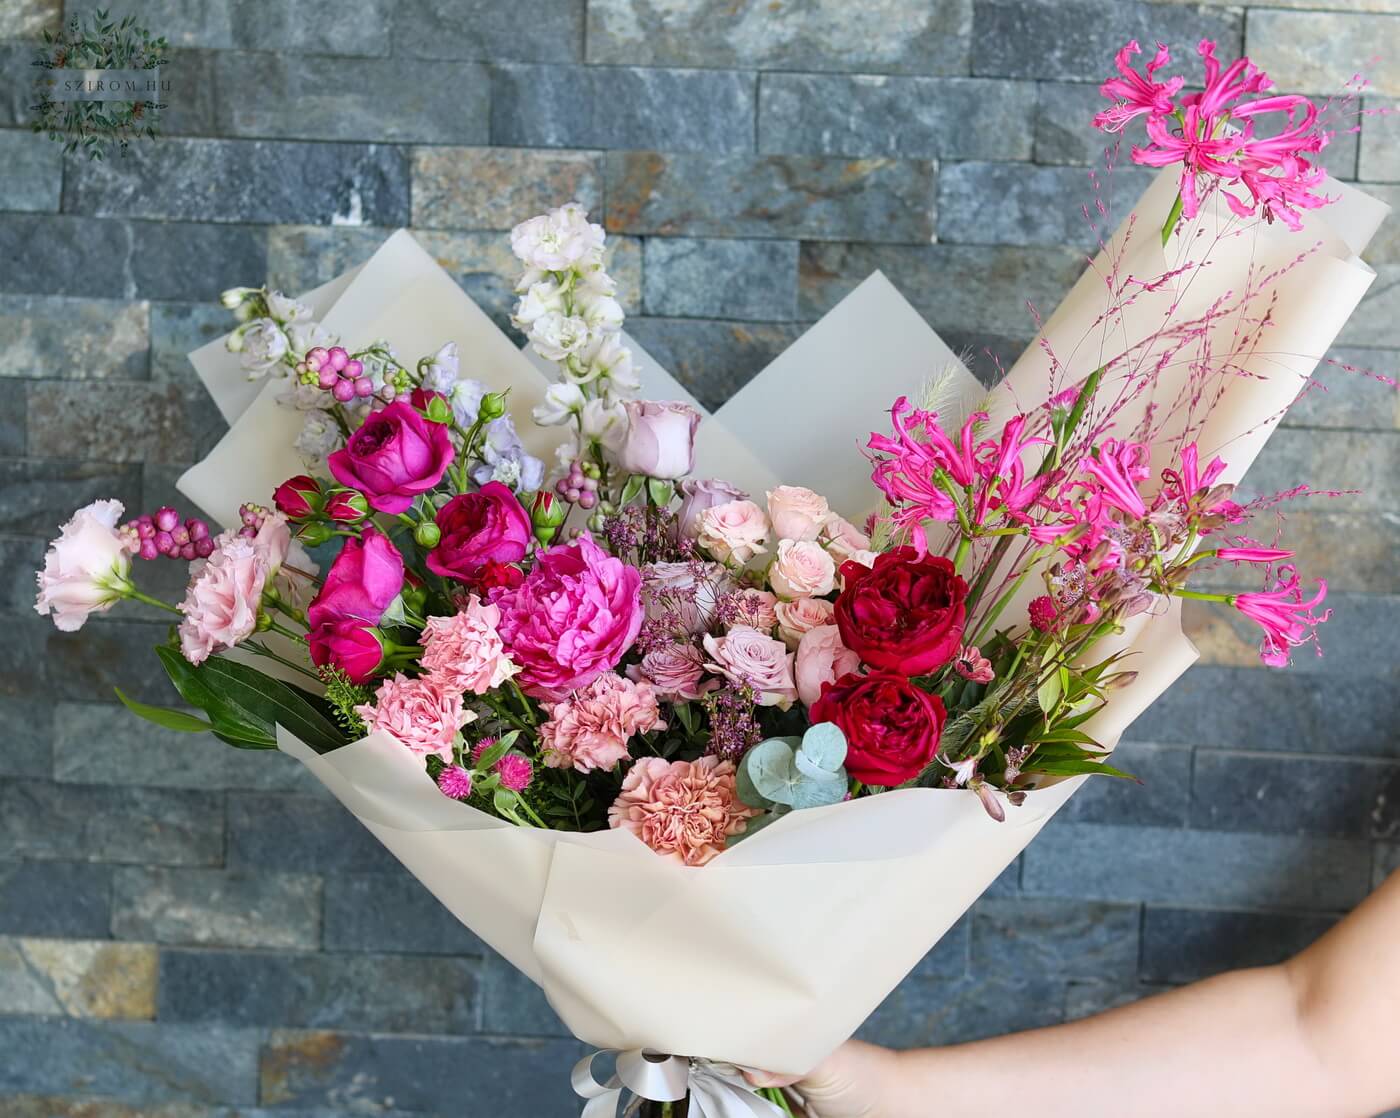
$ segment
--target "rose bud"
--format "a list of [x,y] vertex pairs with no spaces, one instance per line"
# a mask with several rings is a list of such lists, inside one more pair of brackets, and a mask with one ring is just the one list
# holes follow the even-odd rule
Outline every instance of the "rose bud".
[[478,416],[480,420],[489,421],[500,417],[505,414],[505,394],[493,392],[483,396],[479,406]]
[[307,547],[317,547],[327,542],[332,537],[332,529],[323,522],[307,522],[300,527],[297,534],[298,539]]
[[274,491],[273,498],[275,506],[290,520],[296,521],[305,519],[313,515],[322,503],[322,491],[319,483],[313,478],[307,475],[298,475],[285,481]]
[[323,623],[312,630],[308,635],[310,657],[316,666],[332,666],[344,671],[352,683],[359,685],[368,682],[382,666],[385,656],[385,637],[375,626],[361,619],[345,618]]
[[339,523],[354,524],[363,521],[369,514],[369,504],[367,498],[359,491],[347,489],[337,489],[332,492],[326,501],[324,509],[326,516]]
[[542,491],[535,495],[530,512],[535,537],[541,545],[548,545],[554,539],[569,513],[569,506],[552,492]]
[[701,419],[700,413],[685,403],[628,400],[625,404],[629,424],[626,436],[617,455],[618,463],[627,473],[666,480],[675,480],[686,476],[694,467],[695,435]]

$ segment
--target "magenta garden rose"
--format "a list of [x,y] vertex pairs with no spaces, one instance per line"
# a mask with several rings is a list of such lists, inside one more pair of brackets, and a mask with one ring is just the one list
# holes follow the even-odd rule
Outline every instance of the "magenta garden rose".
[[533,526],[530,516],[510,489],[502,483],[493,481],[482,486],[478,492],[456,495],[437,513],[436,524],[441,534],[440,541],[427,555],[426,564],[431,571],[444,577],[472,583],[488,563],[511,564],[524,559],[533,536]]
[[307,610],[308,640],[312,662],[319,666],[332,665],[345,670],[354,682],[363,683],[379,665],[383,648],[377,626],[404,586],[405,569],[402,556],[387,537],[371,526],[365,529],[360,539],[348,539],[328,571],[320,591]]
[[364,493],[370,504],[377,511],[396,514],[407,510],[416,496],[435,488],[455,456],[447,425],[429,420],[409,403],[398,400],[369,415],[344,448],[331,454],[327,461],[331,474],[342,484]]
[[551,547],[539,553],[535,565],[519,587],[494,591],[492,600],[501,607],[500,633],[513,661],[520,666],[519,682],[528,694],[556,699],[589,683],[618,664],[635,641],[644,618],[640,571],[603,551],[586,533],[570,544]]

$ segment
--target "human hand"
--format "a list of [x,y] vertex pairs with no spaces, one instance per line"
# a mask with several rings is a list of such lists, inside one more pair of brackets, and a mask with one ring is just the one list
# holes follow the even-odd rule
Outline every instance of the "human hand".
[[746,1076],[753,1085],[760,1088],[792,1086],[801,1095],[810,1118],[894,1118],[884,1101],[891,1094],[897,1072],[897,1054],[889,1050],[857,1041],[848,1041],[804,1077],[776,1076],[761,1072],[745,1072]]

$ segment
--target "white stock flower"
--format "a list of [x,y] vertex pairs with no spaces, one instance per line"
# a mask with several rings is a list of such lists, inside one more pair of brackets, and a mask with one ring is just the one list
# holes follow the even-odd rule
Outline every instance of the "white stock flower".
[[295,448],[302,457],[313,464],[323,460],[341,444],[341,434],[332,417],[323,411],[310,411],[305,414],[303,427],[294,444]]
[[634,366],[631,350],[623,345],[618,334],[614,333],[594,338],[578,357],[580,373],[571,375],[577,382],[584,383],[600,379],[608,381],[610,386],[628,393],[637,391],[640,387],[640,380]]
[[585,438],[595,440],[610,450],[618,447],[626,437],[629,427],[626,410],[620,402],[594,398],[587,401],[580,414],[580,429]]
[[620,304],[610,295],[596,294],[579,292],[575,304],[576,313],[588,324],[590,330],[601,333],[611,333],[620,330],[624,317],[624,313]]
[[273,291],[265,295],[271,317],[280,323],[287,324],[309,320],[311,313],[310,308],[293,298],[284,295],[278,291]]
[[457,383],[459,374],[459,360],[456,341],[449,341],[442,346],[426,365],[423,372],[423,387],[440,393],[446,396],[450,394]]
[[550,385],[546,390],[543,401],[533,409],[532,413],[535,423],[541,426],[559,426],[569,422],[574,414],[582,410],[585,405],[585,398],[581,390],[577,385],[566,382],[558,382]]
[[586,298],[601,296],[615,296],[617,292],[617,283],[600,265],[579,273],[574,289],[581,297]]
[[562,314],[564,307],[563,293],[558,283],[551,279],[544,279],[530,285],[517,303],[512,319],[513,324],[519,329],[528,331],[534,323],[547,314]]
[[562,362],[585,346],[590,338],[587,324],[578,316],[566,316],[556,311],[542,316],[534,322],[530,332],[531,343],[536,352],[549,361]]
[[582,263],[594,263],[600,256],[605,237],[602,226],[588,222],[586,212],[579,203],[571,202],[548,213],[528,220],[516,226],[510,233],[512,251],[527,267],[553,271],[564,271]]
[[319,323],[308,320],[287,324],[285,330],[290,346],[291,352],[298,357],[304,356],[307,351],[317,346],[328,347],[334,344],[336,338]]
[[288,338],[280,326],[270,318],[253,320],[241,333],[241,363],[251,378],[260,377],[279,364],[289,350]]

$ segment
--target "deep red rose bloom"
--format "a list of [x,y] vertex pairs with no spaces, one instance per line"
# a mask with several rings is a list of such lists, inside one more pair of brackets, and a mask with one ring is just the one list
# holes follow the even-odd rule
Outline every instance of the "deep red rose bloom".
[[840,728],[847,739],[848,751],[845,766],[850,776],[866,785],[884,787],[899,785],[917,776],[935,757],[946,718],[946,708],[938,697],[922,691],[901,674],[885,671],[863,676],[852,672],[831,683],[824,684],[821,697],[810,707],[809,716],[813,723],[832,722]]
[[373,508],[381,512],[396,514],[407,510],[415,497],[435,487],[456,456],[447,425],[428,420],[408,402],[397,400],[366,416],[360,428],[351,435],[346,446],[330,455],[326,463],[337,482],[364,493]]
[[950,663],[958,651],[966,622],[965,600],[969,589],[950,560],[930,554],[920,558],[912,547],[900,547],[879,555],[871,569],[851,560],[840,568],[845,584],[835,606],[835,618],[844,644],[874,668],[893,670],[909,677],[926,674]]
[[473,584],[487,563],[512,564],[524,559],[533,536],[533,529],[529,515],[511,490],[502,483],[493,481],[482,486],[478,492],[456,495],[436,514],[435,522],[441,533],[440,542],[427,554],[426,563],[430,570],[445,577]]

